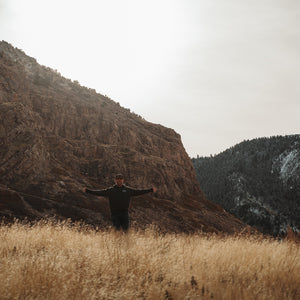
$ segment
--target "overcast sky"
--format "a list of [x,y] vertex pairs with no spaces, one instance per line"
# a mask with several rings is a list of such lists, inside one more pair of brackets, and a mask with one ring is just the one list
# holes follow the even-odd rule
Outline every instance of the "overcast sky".
[[219,153],[244,140],[259,137],[300,133],[300,0],[115,0],[0,0],[0,40],[5,40],[34,58],[41,64],[56,69],[65,77],[79,81],[81,85],[96,89],[99,93],[104,94],[148,120],[174,129],[180,134],[187,153],[192,157]]

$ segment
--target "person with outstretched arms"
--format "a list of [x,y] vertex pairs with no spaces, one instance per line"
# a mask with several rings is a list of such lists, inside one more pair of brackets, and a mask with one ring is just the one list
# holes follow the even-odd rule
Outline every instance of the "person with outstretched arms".
[[118,230],[122,229],[127,231],[129,227],[129,218],[128,211],[131,197],[153,192],[153,193],[157,193],[157,188],[153,186],[152,188],[146,189],[135,189],[124,185],[124,176],[121,174],[117,174],[115,177],[115,185],[106,189],[100,190],[91,190],[85,187],[83,188],[83,192],[99,196],[107,197],[109,199],[109,203],[111,214],[111,219],[114,227]]

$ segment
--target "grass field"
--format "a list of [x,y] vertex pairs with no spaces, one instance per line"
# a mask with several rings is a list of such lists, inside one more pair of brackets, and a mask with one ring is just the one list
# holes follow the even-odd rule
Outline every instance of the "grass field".
[[286,240],[280,242],[258,236],[250,236],[222,237],[214,235],[159,234],[153,227],[143,231],[132,230],[125,234],[121,232],[93,230],[81,225],[73,226],[68,222],[54,223],[45,221],[32,225],[17,223],[0,226],[0,299],[281,299],[300,299],[300,244]]

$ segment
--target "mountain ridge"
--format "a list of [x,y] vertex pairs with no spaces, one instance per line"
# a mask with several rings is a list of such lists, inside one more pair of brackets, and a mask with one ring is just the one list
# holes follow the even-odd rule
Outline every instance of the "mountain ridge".
[[300,208],[299,204],[300,196],[300,134],[295,135],[277,136],[266,138],[260,138],[244,141],[224,151],[217,155],[209,157],[198,157],[192,159],[198,180],[208,199],[222,206],[223,208],[248,224],[257,228],[266,233],[276,235],[286,233],[288,227],[290,227],[295,231],[300,231]]
[[160,191],[155,195],[147,195],[133,198],[130,210],[132,222],[142,227],[154,224],[167,231],[182,231],[187,232],[201,230],[209,232],[225,232],[230,233],[246,230],[247,226],[226,212],[220,207],[207,200],[197,181],[192,163],[184,148],[179,134],[172,129],[148,122],[111,99],[61,76],[58,72],[38,64],[34,58],[30,58],[22,51],[3,41],[0,45],[0,158],[0,216],[8,218],[27,218],[34,219],[54,216],[64,219],[80,220],[101,227],[110,225],[107,199],[84,194],[81,187],[86,186],[96,190],[112,185],[114,174],[123,172],[127,185],[142,188],[150,184],[157,186]]

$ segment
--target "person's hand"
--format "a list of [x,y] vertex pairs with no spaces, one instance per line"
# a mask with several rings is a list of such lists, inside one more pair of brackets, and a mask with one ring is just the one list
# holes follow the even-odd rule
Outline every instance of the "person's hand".
[[86,193],[86,187],[84,187],[83,190],[84,193]]
[[153,186],[152,189],[153,189],[153,193],[156,193],[158,189],[157,188]]

